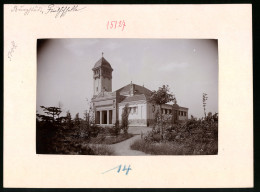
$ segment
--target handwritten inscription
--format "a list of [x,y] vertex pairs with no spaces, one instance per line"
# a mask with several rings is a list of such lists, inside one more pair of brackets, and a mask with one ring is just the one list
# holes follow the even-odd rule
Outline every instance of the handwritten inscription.
[[[122,165],[120,165],[118,166],[113,168],[102,173],[103,174],[113,170],[117,170],[117,174],[118,173],[121,171]],[[121,172],[126,171],[125,174],[126,175],[128,175],[128,173],[131,169],[132,170],[130,165],[127,167],[125,164],[122,170],[123,171]]]
[[11,47],[9,51],[8,52],[8,59],[11,61],[13,57],[14,52],[17,47],[17,46],[13,40],[11,43]]
[[41,6],[37,5],[33,6],[19,5],[20,6],[15,5],[11,10],[11,12],[21,12],[26,16],[34,12],[35,14],[35,12],[46,15],[51,15],[52,13],[55,17],[56,18],[60,18],[64,17],[67,13],[77,12],[82,10],[86,8],[87,7],[81,7],[80,9],[79,5],[56,5],[52,4],[47,6]]
[[39,12],[43,14],[44,13],[42,7],[38,6],[34,6],[30,7],[29,8],[23,5],[19,6],[16,5],[16,7],[15,5],[11,11],[12,12],[23,12],[25,16],[26,14],[26,16],[28,15],[32,12]]
[[85,8],[86,7],[80,8],[78,8],[78,5],[68,6],[64,6],[58,7],[54,5],[49,5],[47,10],[46,14],[51,13],[55,13],[55,15],[56,13],[55,18],[62,17],[63,17],[69,12],[76,12],[81,10]]
[[107,24],[107,29],[117,29],[121,28],[123,32],[125,25],[126,27],[125,21],[124,20],[120,21],[122,20],[118,21],[108,21]]

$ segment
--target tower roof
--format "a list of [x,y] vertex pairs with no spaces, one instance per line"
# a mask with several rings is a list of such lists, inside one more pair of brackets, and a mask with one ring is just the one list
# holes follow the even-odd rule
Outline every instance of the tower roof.
[[102,67],[111,68],[109,69],[113,70],[109,62],[102,56],[101,59],[100,59],[97,61],[92,69],[93,70],[97,68]]

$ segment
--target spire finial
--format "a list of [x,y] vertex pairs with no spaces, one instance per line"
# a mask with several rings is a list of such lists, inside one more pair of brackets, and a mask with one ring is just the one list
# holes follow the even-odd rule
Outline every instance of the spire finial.
[[103,51],[102,54],[102,58],[104,54],[104,53]]

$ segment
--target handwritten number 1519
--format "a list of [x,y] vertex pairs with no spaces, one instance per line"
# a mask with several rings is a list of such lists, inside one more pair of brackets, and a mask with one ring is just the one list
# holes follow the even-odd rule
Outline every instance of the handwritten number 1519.
[[113,29],[122,28],[122,32],[124,29],[124,28],[126,25],[124,20],[120,21],[108,21],[107,24],[107,29]]

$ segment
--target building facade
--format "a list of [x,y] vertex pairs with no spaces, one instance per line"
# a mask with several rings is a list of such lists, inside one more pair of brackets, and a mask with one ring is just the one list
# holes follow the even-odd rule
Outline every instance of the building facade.
[[[95,123],[104,126],[114,125],[117,121],[121,122],[121,117],[124,107],[127,105],[129,109],[129,126],[148,126],[153,124],[156,114],[158,107],[149,102],[149,98],[152,91],[148,89],[143,86],[138,85],[131,82],[131,83],[115,91],[112,91],[112,74],[113,70],[109,62],[103,57],[98,61],[97,61],[92,70],[93,72],[93,95],[92,102],[95,115]],[[176,102],[174,105],[164,104],[162,107],[162,114],[173,114],[174,120],[184,121],[188,119],[188,108],[178,106]]]

